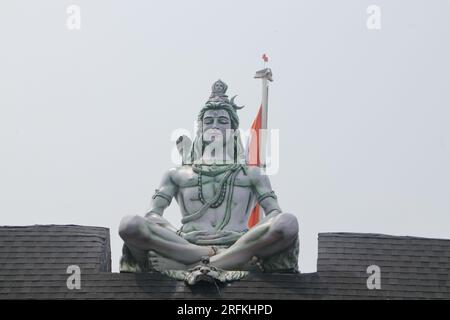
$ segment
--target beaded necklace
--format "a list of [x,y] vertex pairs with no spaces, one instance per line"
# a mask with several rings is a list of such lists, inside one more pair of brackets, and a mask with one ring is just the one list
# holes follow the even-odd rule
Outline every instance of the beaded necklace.
[[[218,199],[213,203],[210,206],[210,208],[218,208],[223,202],[225,198],[227,183],[227,181],[226,180],[224,184],[223,182],[220,192],[220,195]],[[198,176],[198,196],[202,204],[205,204],[206,202],[203,195],[202,184],[202,173],[199,173]]]
[[219,192],[220,194],[216,201],[211,204],[209,208],[216,208],[220,207],[224,200],[226,195],[226,191],[228,183],[229,176],[240,166],[236,164],[231,164],[229,165],[223,165],[219,166],[215,165],[209,166],[205,169],[200,165],[194,165],[192,170],[198,174],[198,196],[202,204],[205,204],[206,202],[205,198],[204,198],[202,186],[203,186],[202,179],[203,174],[210,176],[216,176],[222,173],[227,172],[226,176],[223,177],[224,181]]

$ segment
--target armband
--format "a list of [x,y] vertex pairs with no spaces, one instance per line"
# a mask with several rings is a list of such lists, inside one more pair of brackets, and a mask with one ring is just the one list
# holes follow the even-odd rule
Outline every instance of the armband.
[[276,200],[277,198],[277,197],[274,191],[269,191],[271,192],[267,192],[261,195],[259,195],[257,199],[258,203],[260,203],[265,199],[269,197],[270,197]]
[[166,200],[167,202],[168,200],[169,206],[172,200],[172,198],[171,196],[160,191],[158,190],[160,189],[156,189],[154,195],[152,197],[153,200],[157,198],[158,197],[160,197]]

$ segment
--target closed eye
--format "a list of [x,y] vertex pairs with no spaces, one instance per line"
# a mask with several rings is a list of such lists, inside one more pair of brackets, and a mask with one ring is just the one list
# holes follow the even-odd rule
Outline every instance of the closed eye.
[[212,124],[213,122],[213,118],[209,117],[208,118],[204,118],[203,123],[206,124]]

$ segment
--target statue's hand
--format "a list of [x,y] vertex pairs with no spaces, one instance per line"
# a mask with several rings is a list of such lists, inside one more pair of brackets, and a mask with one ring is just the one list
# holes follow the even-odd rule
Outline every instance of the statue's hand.
[[191,232],[182,234],[182,237],[191,243],[196,244],[198,240],[203,238],[203,237],[211,234],[210,232],[206,231],[193,231]]

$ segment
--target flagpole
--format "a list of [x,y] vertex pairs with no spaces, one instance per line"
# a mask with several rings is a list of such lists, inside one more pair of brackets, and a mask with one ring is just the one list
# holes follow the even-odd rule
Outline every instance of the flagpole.
[[[264,61],[264,68],[256,72],[254,78],[262,80],[262,102],[257,116],[252,125],[252,129],[259,129],[256,135],[258,139],[254,140],[254,133],[251,134],[252,138],[248,139],[253,143],[249,143],[247,149],[247,157],[254,166],[254,160],[264,172],[267,164],[266,152],[268,121],[268,90],[269,88],[268,81],[273,81],[272,76],[272,72],[270,68],[266,68],[266,63],[268,62],[268,58],[266,54],[261,57]],[[263,210],[257,202],[250,215],[248,223],[249,228],[251,228],[259,223]],[[252,146],[256,141],[256,148],[259,152],[258,157],[252,153],[253,148]]]
[[[264,68],[264,69],[257,71],[254,78],[262,80],[262,101],[261,108],[262,106],[261,119],[261,127],[264,131],[258,134],[260,138],[259,145],[259,152],[260,164],[261,168],[265,169],[267,164],[266,153],[267,140],[268,118],[268,101],[269,81],[273,81],[271,68]],[[269,60],[265,53],[262,57],[265,63]]]

